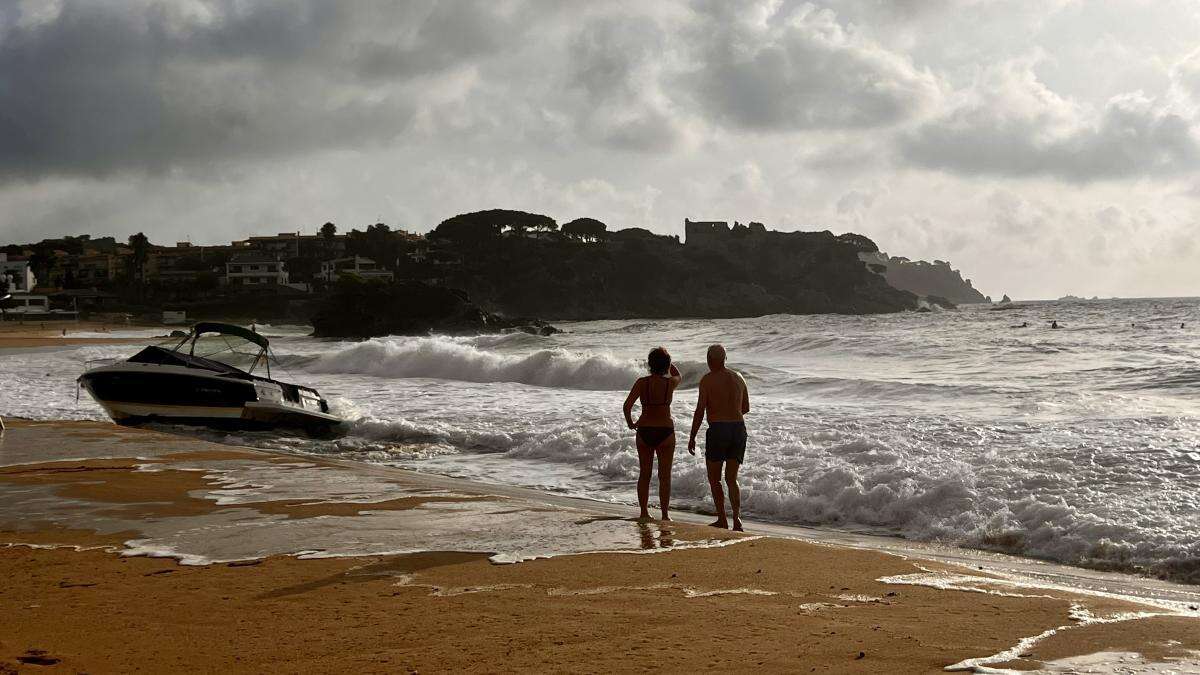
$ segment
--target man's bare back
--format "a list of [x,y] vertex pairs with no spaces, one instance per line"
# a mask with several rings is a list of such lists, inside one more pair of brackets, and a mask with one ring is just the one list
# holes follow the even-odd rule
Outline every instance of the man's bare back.
[[709,423],[716,422],[742,422],[744,413],[749,412],[749,402],[748,391],[744,380],[740,374],[732,370],[722,368],[718,370],[711,371],[703,376],[699,384],[699,397]]

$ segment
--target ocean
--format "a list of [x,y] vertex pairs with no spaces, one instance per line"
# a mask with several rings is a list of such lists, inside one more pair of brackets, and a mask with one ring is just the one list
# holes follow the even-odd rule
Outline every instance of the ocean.
[[[303,327],[262,327],[278,357],[274,376],[319,388],[351,422],[346,436],[322,441],[257,433],[209,434],[227,442],[338,457],[630,505],[635,514],[636,451],[620,409],[650,347],[665,345],[685,376],[673,406],[679,435],[673,481],[674,508],[711,508],[702,458],[686,454],[686,437],[707,345],[720,341],[729,351],[729,366],[744,373],[751,393],[750,440],[741,478],[744,517],[753,520],[841,529],[1025,556],[1089,568],[1133,572],[1194,584],[1200,576],[1200,299],[1127,300],[1019,303],[1008,309],[968,305],[954,311],[868,316],[775,316],[730,320],[617,320],[556,324],[565,332],[544,338],[520,333],[471,337],[393,337],[351,342],[313,339]],[[89,360],[131,356],[135,344],[0,351],[0,415],[47,419],[105,419],[84,391],[77,400],[74,380]],[[125,333],[149,338],[160,330]]]

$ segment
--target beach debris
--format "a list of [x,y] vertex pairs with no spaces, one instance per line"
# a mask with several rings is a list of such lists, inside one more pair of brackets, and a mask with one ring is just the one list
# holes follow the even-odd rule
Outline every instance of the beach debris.
[[71,583],[64,580],[58,583],[59,588],[80,588],[93,587],[97,585],[97,583]]
[[866,655],[865,651],[860,651],[856,657],[855,656],[855,660],[859,660],[864,659]]
[[45,650],[35,649],[28,649],[24,655],[16,657],[18,661],[27,665],[50,666],[59,663],[61,659],[49,656]]
[[246,560],[232,561],[227,564],[228,567],[236,567],[255,566],[260,564],[264,561],[261,559],[254,559],[250,560]]

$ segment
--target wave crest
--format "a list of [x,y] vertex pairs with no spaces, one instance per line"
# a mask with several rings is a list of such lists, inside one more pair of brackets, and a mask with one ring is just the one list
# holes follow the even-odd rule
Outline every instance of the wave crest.
[[478,382],[511,382],[537,386],[589,390],[620,390],[628,388],[636,378],[643,374],[635,362],[602,354],[576,353],[561,349],[543,349],[527,354],[504,354],[448,337],[435,337],[374,339],[314,358],[301,366],[309,372],[327,374],[354,374],[390,378],[423,378]]

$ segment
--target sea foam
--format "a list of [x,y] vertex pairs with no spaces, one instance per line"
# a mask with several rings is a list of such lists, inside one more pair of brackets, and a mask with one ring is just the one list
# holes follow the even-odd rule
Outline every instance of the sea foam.
[[[390,378],[423,378],[478,382],[510,382],[538,386],[593,390],[616,390],[627,388],[641,373],[634,362],[604,354],[577,353],[561,349],[541,349],[524,355],[504,354],[448,337],[436,337],[374,339],[317,357],[302,367],[309,372],[354,374]],[[514,338],[502,337],[490,340],[511,342]]]

